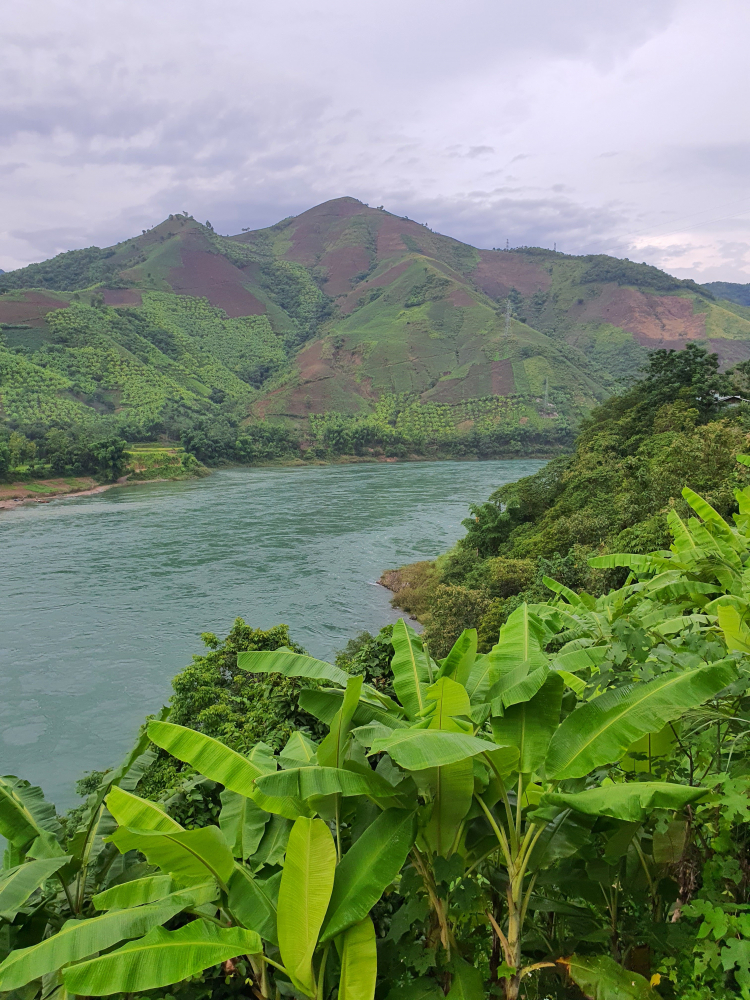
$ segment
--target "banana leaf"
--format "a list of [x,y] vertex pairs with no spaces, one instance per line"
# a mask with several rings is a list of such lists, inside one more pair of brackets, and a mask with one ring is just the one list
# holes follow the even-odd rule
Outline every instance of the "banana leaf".
[[109,948],[123,939],[140,937],[156,926],[164,923],[182,910],[193,905],[199,894],[188,888],[157,902],[127,910],[113,910],[103,915],[85,920],[69,920],[59,932],[29,947],[13,951],[0,966],[0,991],[14,990],[65,965]]
[[588,1000],[660,1000],[660,994],[650,986],[649,981],[639,974],[626,969],[608,956],[581,956],[573,954],[569,959],[558,959],[558,964],[566,968],[571,978]]
[[17,913],[35,890],[51,877],[70,860],[69,856],[64,856],[32,861],[0,873],[0,918],[11,922]]
[[396,763],[408,770],[420,770],[454,763],[460,760],[497,749],[495,744],[466,734],[422,729],[410,729],[408,730],[397,730],[387,736],[381,736],[375,739],[371,746],[371,753],[387,752]]
[[329,680],[345,688],[350,675],[339,668],[326,662],[282,648],[277,650],[264,652],[250,651],[237,653],[237,664],[239,668],[252,673],[279,673],[289,677],[304,677],[317,680]]
[[113,787],[106,798],[107,808],[120,826],[131,826],[140,830],[155,830],[165,832],[178,832],[184,828],[173,819],[163,810],[153,802],[139,797],[118,787]]
[[281,767],[297,767],[317,764],[317,753],[318,745],[311,740],[300,731],[296,731],[291,734],[279,756],[279,763]]
[[92,901],[97,910],[123,909],[157,901],[171,894],[175,887],[173,880],[169,875],[153,875],[119,884],[93,896]]
[[595,816],[606,816],[627,822],[643,821],[655,808],[679,810],[705,796],[708,790],[704,788],[680,785],[664,782],[629,782],[631,783],[606,785],[576,793],[547,793],[541,798],[540,807],[550,805],[573,809],[586,815]]
[[332,720],[329,733],[322,741],[317,752],[317,760],[322,768],[333,769],[341,768],[345,759],[355,712],[359,703],[363,680],[361,676],[350,676],[346,683],[346,688],[341,707]]
[[261,938],[278,947],[277,920],[277,905],[280,881],[283,873],[279,872],[266,879],[255,878],[244,866],[237,865],[229,883],[228,904],[233,917],[244,927],[257,931]]
[[319,941],[324,943],[363,919],[398,875],[414,842],[416,831],[416,815],[413,811],[393,808],[380,813],[344,856],[336,869],[332,893]]
[[430,719],[430,729],[446,729],[455,728],[446,725],[447,720],[451,720],[457,717],[468,717],[471,711],[471,705],[469,697],[464,686],[447,676],[442,676],[426,690],[425,695],[427,705],[421,715]]
[[[341,709],[344,693],[342,689],[305,689],[299,693],[298,706],[330,727],[337,713]],[[407,724],[394,712],[361,698],[354,713],[353,722],[354,726],[363,726],[373,722],[378,722],[390,728],[398,728],[403,727]]]
[[391,798],[394,794],[394,787],[374,771],[367,773],[361,773],[334,767],[312,766],[284,770],[259,778],[257,784],[264,793],[277,796],[286,795],[306,800],[313,796],[339,794],[346,796],[368,795],[381,798]]
[[493,737],[499,746],[513,746],[519,750],[518,769],[524,773],[536,772],[545,759],[551,740],[560,722],[560,715],[564,683],[562,677],[553,673],[549,675],[541,689],[529,701],[509,706],[502,717],[493,717],[492,722]]
[[736,679],[737,671],[732,661],[727,660],[683,672],[665,674],[650,682],[611,690],[580,706],[565,719],[552,738],[544,766],[547,779],[556,779],[584,777],[597,767],[620,760],[629,746],[646,733],[659,731],[664,725],[706,701]]
[[422,831],[422,836],[430,852],[446,858],[452,854],[462,824],[471,808],[474,790],[474,772],[473,759],[469,757],[453,763],[421,772],[426,776],[431,795],[432,805],[430,816]]
[[428,653],[424,650],[422,641],[413,629],[406,625],[402,618],[393,627],[392,641],[395,651],[391,666],[394,678],[393,684],[395,693],[403,706],[409,718],[415,718],[426,707],[424,693],[426,686],[432,683],[432,666]]
[[367,915],[363,920],[349,927],[343,934],[339,943],[340,963],[341,967],[338,996],[339,1000],[373,1000],[377,976],[377,955],[375,931],[371,918]]
[[279,890],[277,917],[278,940],[283,963],[295,987],[308,996],[314,996],[315,986],[312,959],[331,896],[336,866],[336,851],[330,830],[322,820],[300,817],[295,822],[288,841],[285,863]]
[[387,995],[386,1000],[444,1000],[445,995],[436,980],[425,977],[420,977],[403,986],[393,987]]
[[265,754],[253,762],[216,740],[194,730],[168,723],[152,722],[147,729],[153,742],[177,758],[194,766],[200,773],[239,794],[253,799],[259,807],[269,812],[274,812],[292,819],[305,812],[304,805],[285,798],[277,800],[259,795],[254,781],[270,769],[275,770],[277,764],[267,765]]
[[271,814],[260,808],[253,800],[228,789],[224,789],[220,794],[222,806],[219,818],[219,826],[231,848],[234,857],[243,860],[251,857],[257,849],[265,832],[266,825],[270,818]]
[[192,830],[166,831],[138,830],[120,826],[110,839],[122,853],[135,849],[141,851],[151,864],[178,878],[191,880],[215,878],[224,889],[234,869],[234,857],[219,827],[209,826]]
[[272,814],[271,818],[266,826],[264,834],[256,851],[251,860],[253,869],[256,871],[264,865],[277,865],[283,862],[289,835],[293,825],[292,821],[276,814]]
[[62,832],[54,806],[46,801],[41,788],[31,785],[26,781],[10,775],[0,777],[0,834],[22,853],[39,859],[63,856],[63,852],[59,842]]
[[445,658],[440,664],[439,677],[448,677],[464,687],[468,681],[475,661],[477,650],[478,638],[476,629],[467,629],[462,632]]
[[263,949],[259,936],[253,931],[235,927],[222,928],[199,918],[174,931],[167,931],[158,926],[145,936],[101,957],[64,969],[63,976],[66,988],[75,995],[102,996],[118,993],[135,993],[167,986],[193,976],[205,969],[242,954],[257,954]]

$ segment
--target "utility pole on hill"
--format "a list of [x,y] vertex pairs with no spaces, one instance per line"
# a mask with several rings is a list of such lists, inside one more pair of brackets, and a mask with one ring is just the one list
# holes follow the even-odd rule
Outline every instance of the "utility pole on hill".
[[545,411],[546,413],[548,410],[548,377],[545,377],[545,397],[544,401]]

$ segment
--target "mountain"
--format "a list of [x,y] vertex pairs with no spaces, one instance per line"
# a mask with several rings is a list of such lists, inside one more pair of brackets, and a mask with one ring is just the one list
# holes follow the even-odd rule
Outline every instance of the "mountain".
[[264,229],[224,238],[185,214],[174,215],[147,232],[106,249],[92,247],[0,275],[0,415],[11,426],[99,423],[133,438],[184,432],[186,427],[221,420],[230,435],[269,426],[332,446],[339,431],[367,425],[372,441],[398,432],[409,442],[484,435],[494,453],[565,445],[577,420],[642,365],[648,349],[681,347],[690,340],[704,341],[728,365],[750,358],[750,312],[734,301],[716,301],[716,291],[679,280],[651,266],[604,256],[575,257],[534,247],[505,251],[476,249],[410,220],[345,196]]
[[728,282],[714,281],[716,282],[705,283],[702,287],[710,292],[714,297],[726,300],[742,306],[750,308],[750,283],[745,284]]

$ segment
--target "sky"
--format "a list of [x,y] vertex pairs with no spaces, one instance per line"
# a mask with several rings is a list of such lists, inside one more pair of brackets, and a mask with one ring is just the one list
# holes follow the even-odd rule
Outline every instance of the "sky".
[[750,7],[744,0],[566,0],[451,0],[273,0],[126,0],[37,0],[4,8],[0,56],[0,268],[9,269],[87,245],[107,246],[157,224],[170,213],[186,211],[225,234],[259,228],[335,197],[349,195],[480,247],[546,246],[570,253],[606,253],[658,265],[680,278],[750,282],[750,121],[748,111]]

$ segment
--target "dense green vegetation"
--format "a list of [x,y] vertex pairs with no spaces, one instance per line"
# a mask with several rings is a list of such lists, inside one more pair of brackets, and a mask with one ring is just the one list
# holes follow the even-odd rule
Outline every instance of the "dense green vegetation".
[[92,247],[0,275],[0,428],[21,433],[38,447],[49,430],[84,432],[90,437],[182,445],[203,463],[370,457],[505,457],[519,454],[552,456],[571,448],[578,422],[596,405],[636,373],[652,343],[707,338],[723,359],[750,356],[750,316],[733,294],[719,302],[710,291],[650,266],[600,255],[576,257],[523,246],[508,253],[480,251],[384,211],[344,197],[262,230],[225,237],[181,212],[136,237],[103,249]]
[[584,587],[599,595],[619,579],[616,574],[593,571],[586,560],[590,553],[612,551],[646,552],[669,544],[668,511],[687,512],[680,491],[687,480],[727,518],[736,510],[735,489],[750,482],[747,471],[734,458],[747,449],[750,426],[746,404],[726,408],[716,397],[730,392],[733,381],[744,379],[744,363],[727,375],[719,374],[716,358],[693,344],[681,352],[653,351],[644,379],[595,410],[583,426],[573,455],[554,460],[538,473],[497,490],[487,502],[473,505],[464,540],[434,564],[416,564],[386,581],[396,590],[396,603],[426,623],[428,641],[438,655],[443,655],[464,627],[478,627],[481,649],[490,648],[501,623],[522,600],[545,600],[544,576],[554,576],[572,588]]
[[4,960],[0,966],[0,990],[29,999],[54,994],[234,997],[370,1000],[376,997],[481,1000],[489,996],[652,1000],[750,997],[747,855],[750,800],[747,691],[750,686],[750,598],[744,569],[750,554],[750,488],[737,491],[734,527],[692,489],[682,491],[691,519],[669,512],[670,550],[591,557],[595,572],[630,571],[626,584],[597,598],[546,578],[548,600],[515,608],[488,654],[478,653],[476,631],[465,630],[444,659],[433,659],[426,644],[403,622],[351,642],[334,667],[295,650],[283,625],[264,633],[237,621],[226,640],[204,634],[205,652],[176,679],[172,710],[151,719],[121,767],[85,779],[86,802],[60,821],[38,790],[13,777],[0,778],[0,831],[9,841],[0,883]]

